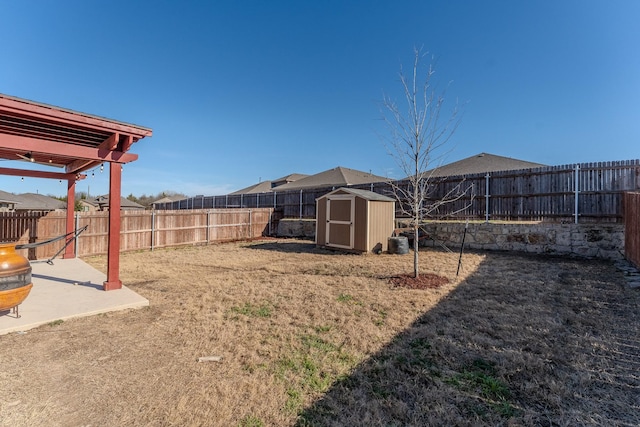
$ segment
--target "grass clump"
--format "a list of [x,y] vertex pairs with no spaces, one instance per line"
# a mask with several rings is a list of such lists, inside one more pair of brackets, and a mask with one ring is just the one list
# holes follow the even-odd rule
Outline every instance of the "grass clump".
[[[513,405],[509,402],[511,395],[508,385],[497,377],[497,373],[494,362],[485,360],[486,359],[478,358],[468,365],[459,373],[451,377],[445,379],[444,382],[457,388],[464,391],[476,393],[488,402],[491,409],[502,417],[509,418],[516,414],[516,410]],[[480,406],[474,408],[473,412],[478,415],[484,414],[485,410]]]
[[338,302],[345,303],[356,303],[355,298],[351,295],[342,293],[338,295],[337,300]]
[[231,311],[234,313],[243,315],[249,317],[260,318],[264,318],[271,317],[272,313],[272,307],[268,304],[263,304],[258,306],[248,302],[241,306],[235,306],[231,307]]
[[246,416],[239,422],[238,427],[264,427],[264,422],[259,418],[252,415],[247,415],[249,416]]
[[295,347],[287,351],[287,356],[280,359],[274,364],[274,375],[287,384],[286,395],[286,401],[283,409],[288,413],[301,414],[304,402],[310,397],[317,396],[325,392],[336,382],[344,378],[345,373],[349,371],[355,362],[355,358],[348,354],[339,346],[317,335],[308,333],[300,335]]

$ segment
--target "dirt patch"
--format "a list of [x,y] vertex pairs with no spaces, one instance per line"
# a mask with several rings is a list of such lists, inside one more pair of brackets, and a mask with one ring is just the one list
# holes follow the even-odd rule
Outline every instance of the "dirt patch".
[[[148,426],[427,425],[639,425],[638,403],[640,344],[639,292],[625,288],[622,276],[610,263],[530,256],[470,253],[463,256],[460,276],[456,276],[459,255],[427,250],[421,258],[421,272],[448,279],[449,283],[419,291],[390,285],[387,278],[412,273],[412,255],[351,255],[316,249],[312,243],[294,239],[161,250],[121,254],[121,280],[151,302],[148,308],[106,314],[46,325],[23,334],[0,335],[0,418],[5,425],[85,426],[90,425]],[[87,261],[104,271],[106,258],[92,258]],[[199,357],[222,356],[220,361],[198,362]]]
[[404,274],[390,277],[389,282],[392,286],[401,288],[414,289],[435,289],[443,286],[450,282],[448,278],[433,274],[423,273],[415,277],[411,274]]

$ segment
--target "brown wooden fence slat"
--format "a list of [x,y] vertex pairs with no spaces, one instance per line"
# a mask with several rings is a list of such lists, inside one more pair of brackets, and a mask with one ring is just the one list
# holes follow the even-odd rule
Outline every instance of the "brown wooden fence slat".
[[640,268],[640,192],[630,192],[624,194],[624,207],[625,229],[625,257],[638,268]]

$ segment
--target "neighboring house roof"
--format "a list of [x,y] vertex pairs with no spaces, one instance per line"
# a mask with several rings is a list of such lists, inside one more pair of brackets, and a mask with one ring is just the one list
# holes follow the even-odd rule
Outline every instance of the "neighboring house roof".
[[[121,197],[121,209],[145,209],[145,207],[124,197]],[[94,199],[98,206],[103,207],[109,206],[109,195],[102,195],[104,196],[99,196]]]
[[302,179],[307,177],[310,175],[295,173],[293,173],[288,175],[271,181],[272,187],[276,187],[282,185]]
[[232,195],[248,194],[257,193],[268,192],[272,191],[272,181],[264,181],[244,188],[228,194]]
[[0,190],[0,202],[11,203],[20,203],[16,195]]
[[169,195],[171,196],[166,196],[157,200],[156,200],[151,203],[152,205],[156,204],[165,203],[172,203],[172,202],[185,199],[185,197],[181,195]]
[[16,196],[20,202],[19,210],[48,211],[59,209],[66,210],[66,202],[47,196],[41,194],[27,193],[16,195]]
[[295,190],[305,188],[332,187],[339,187],[353,185],[388,181],[389,179],[384,177],[378,176],[365,172],[342,167],[338,167],[286,184],[273,189],[278,191]]
[[80,199],[77,201],[83,204],[87,204],[94,207],[99,207],[99,206],[98,202],[94,199],[93,198],[91,199]]
[[533,168],[545,167],[547,165],[531,162],[485,153],[481,153],[470,157],[432,169],[433,173],[431,176],[437,177],[466,175],[482,173]]
[[395,199],[367,190],[344,187],[342,187],[320,197],[326,197],[338,193],[342,193],[344,192],[358,196],[367,200],[376,201],[395,202]]
[[249,194],[258,193],[269,192],[275,189],[279,189],[280,186],[297,181],[304,178],[308,177],[308,175],[295,173],[293,173],[286,176],[273,180],[260,182],[228,194],[231,195]]

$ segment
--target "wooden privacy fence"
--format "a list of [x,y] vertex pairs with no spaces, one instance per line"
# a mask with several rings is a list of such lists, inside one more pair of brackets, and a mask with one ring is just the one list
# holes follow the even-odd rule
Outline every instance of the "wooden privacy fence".
[[640,268],[640,192],[636,192],[632,193],[625,193],[624,198],[625,237],[625,257],[637,267]]
[[[251,209],[200,210],[180,211],[121,211],[121,238],[120,251],[147,250],[175,246],[203,244],[239,240],[251,239],[267,235],[277,223],[271,208]],[[89,226],[77,239],[76,256],[82,256],[106,254],[108,247],[108,212],[77,212],[75,216],[75,230]],[[37,238],[33,239],[30,229],[13,241],[24,241],[28,240],[40,242],[65,234],[66,212],[53,212],[39,218],[34,232]],[[48,259],[63,247],[64,240],[37,247],[34,254],[29,254],[30,259]]]
[[0,242],[17,241],[28,231],[30,235],[34,235],[38,220],[46,213],[36,212],[0,212]]
[[[622,222],[622,204],[623,192],[640,190],[640,160],[588,163],[460,176],[454,176],[432,179],[429,197],[431,201],[439,200],[456,186],[469,191],[454,203],[446,204],[432,214],[431,219],[456,218],[460,219],[557,221],[572,222]],[[201,209],[239,207],[249,208],[270,207],[282,213],[284,218],[315,218],[316,199],[332,191],[336,187],[326,187],[302,190],[278,191],[250,194],[215,196],[198,196],[171,203],[157,205],[157,209]],[[378,183],[350,186],[376,192],[387,196],[395,197],[391,183]],[[395,186],[410,186],[408,181],[396,181]]]

